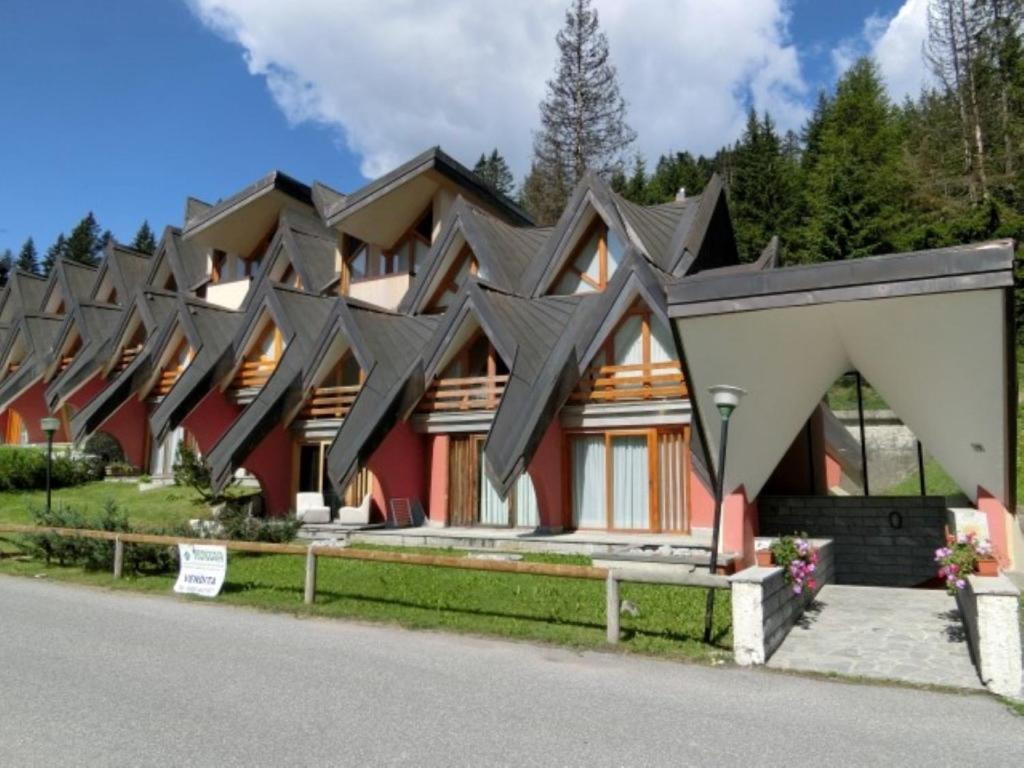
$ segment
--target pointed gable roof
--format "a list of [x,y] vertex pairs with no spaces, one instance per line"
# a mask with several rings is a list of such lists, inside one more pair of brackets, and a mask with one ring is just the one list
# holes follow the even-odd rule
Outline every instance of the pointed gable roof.
[[[268,247],[267,254],[260,271],[258,282],[277,281],[285,270],[282,260],[287,261],[299,276],[304,291],[315,294],[323,294],[338,281],[336,232],[326,227],[316,216],[292,210],[286,210],[281,215],[275,236]],[[251,293],[256,294],[258,286]]]
[[[4,409],[19,395],[42,375],[51,350],[63,324],[64,316],[42,313],[27,313],[23,314],[7,335],[0,351],[0,399],[0,410]],[[11,355],[18,344],[24,345],[25,355],[19,362],[20,367],[14,373],[6,374]]]
[[[162,347],[154,350],[154,374],[159,361],[171,352],[167,347],[175,337],[174,330],[179,327],[194,353],[192,360],[171,389],[150,414],[150,427],[155,440],[162,440],[169,430],[177,426],[208,393],[224,368],[231,365],[232,343],[246,317],[241,311],[229,309],[194,298],[179,296],[177,310]],[[152,386],[156,375],[151,375],[148,386]]]
[[403,315],[364,305],[355,305],[350,300],[349,305],[353,319],[364,341],[367,358],[359,361],[365,375],[360,391],[328,449],[327,458],[328,475],[337,488],[344,488],[358,469],[381,443],[403,414],[423,393],[423,353],[438,323],[438,317]]
[[94,280],[89,296],[91,300],[105,301],[105,297],[98,296],[106,281],[115,289],[118,299],[117,303],[123,305],[128,303],[136,288],[143,285],[151,267],[151,256],[117,244],[111,241],[105,249],[103,259]]
[[135,317],[142,323],[147,335],[142,349],[124,369],[116,373],[106,386],[73,416],[70,425],[72,438],[77,441],[86,437],[99,429],[110,416],[151,378],[156,360],[156,352],[163,348],[172,329],[179,303],[177,295],[172,292],[153,289],[138,289],[131,304],[124,312],[118,328],[112,336],[113,342],[105,363],[101,361],[102,371],[107,374],[118,360],[131,332]]
[[453,205],[443,231],[435,241],[424,265],[416,275],[400,306],[401,311],[423,312],[459,256],[462,242],[468,245],[479,265],[480,279],[510,293],[517,290],[523,274],[528,268],[552,229],[510,225],[466,201],[460,194]]
[[[252,401],[247,404],[209,451],[208,458],[211,469],[211,481],[215,490],[222,489],[251,452],[275,425],[279,424],[289,408],[302,398],[302,378],[317,339],[338,299],[334,297],[320,297],[280,285],[268,288],[264,302],[259,302],[271,313],[288,342],[275,368]],[[264,311],[257,309],[250,314],[253,325],[257,325]],[[244,341],[236,345],[236,355],[244,351]],[[241,338],[251,338],[251,332],[246,332]]]
[[48,285],[46,278],[17,268],[9,274],[8,281],[0,292],[0,322],[10,325],[16,322],[19,316],[25,313],[39,311]]
[[[44,375],[50,382],[44,395],[51,411],[55,411],[82,385],[101,368],[115,343],[114,335],[120,323],[124,310],[114,305],[81,301],[67,315],[52,349],[48,366]],[[63,371],[58,371],[63,351],[71,335],[77,332],[81,340],[81,346],[70,365]]]
[[160,273],[168,273],[173,276],[178,291],[185,292],[193,291],[207,281],[207,257],[204,251],[182,238],[181,231],[168,225],[165,229],[155,255],[150,260],[150,269],[145,280],[146,285],[156,288],[164,287],[160,282]]
[[76,301],[86,300],[90,297],[98,271],[98,267],[77,262],[62,258],[55,261],[49,277],[47,286],[40,304],[40,310],[45,311],[55,291],[59,291],[63,299],[65,311]]

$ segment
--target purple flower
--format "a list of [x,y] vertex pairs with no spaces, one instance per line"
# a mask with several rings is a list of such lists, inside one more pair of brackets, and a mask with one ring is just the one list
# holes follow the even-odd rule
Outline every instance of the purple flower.
[[961,590],[965,588],[966,584],[965,580],[961,579],[957,579],[955,582],[956,588]]

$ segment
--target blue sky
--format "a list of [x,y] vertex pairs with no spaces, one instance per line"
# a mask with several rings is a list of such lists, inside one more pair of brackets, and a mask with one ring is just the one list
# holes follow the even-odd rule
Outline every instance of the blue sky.
[[[512,144],[490,125],[451,127],[431,114],[389,112],[388,101],[409,103],[408,82],[383,79],[368,92],[334,90],[355,81],[338,73],[349,62],[293,57],[295,50],[316,49],[317,34],[330,55],[343,56],[358,35],[336,34],[313,17],[325,9],[310,0],[309,24],[303,26],[298,2],[270,4],[270,9],[292,8],[273,34],[274,25],[227,0],[196,0],[194,7],[175,0],[106,0],[101,6],[69,0],[41,2],[6,0],[0,8],[0,97],[3,131],[0,147],[0,249],[16,249],[31,234],[41,252],[90,210],[120,240],[128,241],[144,218],[160,233],[165,224],[180,224],[185,197],[191,195],[212,201],[230,194],[275,167],[308,182],[317,179],[347,191],[364,184],[364,175],[439,141],[467,163],[492,144]],[[803,0],[787,6],[788,27],[766,43],[766,62],[779,62],[780,81],[762,87],[749,71],[726,81],[766,106],[784,89],[791,121],[796,123],[818,87],[831,85],[836,75],[833,52],[847,41],[855,48],[871,46],[861,37],[867,17],[891,18],[901,6],[900,1],[839,3]],[[540,41],[531,79],[542,83],[524,90],[522,104],[533,104],[553,61],[548,40],[557,29],[546,5],[543,21],[528,27],[529,39]],[[735,138],[734,104],[713,134],[691,139],[699,151]],[[519,107],[516,126],[500,125],[524,138],[516,146],[527,146],[536,111]],[[630,45],[629,29],[608,12],[613,55]],[[689,140],[674,131],[651,140],[650,152],[679,148]],[[465,101],[451,104],[452,113],[474,103],[473,80],[459,80],[459,87],[448,89]],[[387,61],[376,62],[361,51],[356,66],[386,75]],[[640,134],[656,134],[656,120],[633,120]],[[408,61],[395,77],[409,78],[421,68]],[[799,74],[785,58],[786,47],[795,48]],[[520,151],[507,152],[520,167]],[[504,100],[499,88],[488,96]],[[366,106],[373,97],[385,106]],[[434,84],[412,84],[421,90]]]

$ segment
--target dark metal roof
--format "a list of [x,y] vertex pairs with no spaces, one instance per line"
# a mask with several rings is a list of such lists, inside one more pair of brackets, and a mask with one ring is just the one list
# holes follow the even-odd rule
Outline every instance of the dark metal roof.
[[279,171],[273,171],[235,194],[212,205],[208,205],[192,198],[186,204],[186,218],[183,234],[186,238],[196,230],[207,225],[254,198],[273,190],[279,191],[301,202],[312,205],[313,201],[310,187]]
[[714,270],[673,282],[668,286],[669,312],[672,317],[698,316],[779,307],[964,290],[1013,286],[1014,246],[1009,239],[976,244],[835,262],[720,274]]
[[[280,260],[285,258],[291,264],[301,279],[303,290],[315,294],[322,294],[338,281],[337,263],[336,232],[326,227],[317,217],[293,210],[285,210],[281,214],[276,232],[267,249],[267,255],[262,264],[258,281],[269,282]],[[250,292],[253,296],[258,293],[260,286],[256,284]]]
[[0,379],[0,409],[7,407],[16,396],[42,376],[51,349],[64,321],[63,316],[59,315],[36,313],[26,313],[19,320],[6,337],[0,355],[0,370],[7,370],[10,355],[18,339],[22,339],[26,352],[17,371]]
[[329,226],[335,227],[348,216],[405,183],[414,177],[431,170],[436,171],[494,208],[513,223],[528,225],[533,223],[529,215],[507,197],[497,192],[464,166],[435,146],[418,155],[409,161],[358,190],[333,202],[327,211],[326,219]]
[[151,256],[117,244],[111,241],[105,249],[103,260],[95,277],[89,296],[90,300],[97,300],[99,289],[108,275],[117,293],[117,303],[124,305],[137,288],[144,284],[151,267]]
[[[150,427],[155,440],[162,440],[170,429],[175,428],[208,393],[224,367],[230,366],[232,341],[244,320],[244,313],[215,305],[196,299],[179,297],[176,319],[193,349],[194,357],[171,389],[150,414]],[[166,347],[153,350],[154,360],[162,358],[166,351]],[[174,334],[169,332],[164,343],[169,343]]]
[[41,276],[21,270],[14,270],[8,275],[8,280],[0,294],[0,316],[7,316],[9,324],[15,322],[20,315],[29,312],[38,312],[41,308],[41,304],[47,288],[47,279]]
[[[304,370],[320,332],[338,298],[312,295],[278,285],[269,288],[264,301],[249,314],[251,318],[260,317],[265,310],[272,314],[286,341],[286,346],[275,369],[253,400],[247,404],[210,450],[208,456],[211,469],[211,481],[216,491],[222,489],[252,451],[283,418],[285,413],[303,398],[302,381]],[[240,345],[235,348],[236,357],[240,355],[244,347]]]
[[111,357],[119,357],[123,347],[130,340],[125,337],[130,329],[130,322],[136,313],[146,329],[147,336],[142,349],[127,367],[108,379],[107,385],[73,416],[70,425],[73,440],[80,440],[95,432],[126,401],[140,389],[153,374],[157,350],[163,349],[174,326],[179,302],[176,294],[167,291],[149,290],[138,290],[132,304],[124,313],[120,326],[114,335],[115,345],[105,365],[110,365]]
[[360,308],[350,304],[353,318],[363,337],[371,359],[363,363],[366,376],[359,393],[330,446],[327,455],[328,475],[338,488],[344,488],[362,463],[366,462],[408,408],[419,399],[423,391],[423,367],[422,354],[438,322],[437,317],[400,315]]
[[124,311],[118,306],[91,302],[79,302],[76,308],[66,316],[64,325],[51,355],[51,366],[59,361],[60,351],[72,329],[77,328],[82,340],[82,345],[71,363],[64,371],[56,373],[50,381],[45,393],[45,398],[51,410],[55,410],[79,387],[101,369],[108,359],[115,342],[115,334]]
[[50,273],[48,284],[39,308],[43,309],[54,289],[59,285],[62,291],[66,308],[77,300],[87,300],[90,296],[98,271],[96,266],[88,265],[62,258],[55,261]]
[[312,201],[317,212],[321,219],[326,221],[328,216],[328,212],[334,207],[342,205],[346,196],[342,193],[335,190],[322,182],[314,181],[311,190]]

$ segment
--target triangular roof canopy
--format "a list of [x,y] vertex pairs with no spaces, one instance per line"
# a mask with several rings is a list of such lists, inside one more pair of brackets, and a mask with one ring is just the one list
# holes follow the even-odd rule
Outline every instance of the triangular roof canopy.
[[310,214],[287,209],[282,213],[276,233],[269,246],[259,277],[260,282],[281,282],[290,265],[301,281],[301,289],[314,294],[323,294],[339,280],[336,233],[324,225],[320,219]]
[[311,210],[313,202],[310,187],[279,171],[273,171],[237,193],[207,208],[198,208],[186,222],[182,233],[184,238],[202,247],[209,247],[244,255],[251,253],[276,223],[284,208]]
[[859,370],[969,496],[989,493],[1011,510],[1014,504],[1016,439],[1016,373],[1013,357],[1013,242],[997,242],[812,265],[720,275],[710,272],[669,287],[669,305],[690,373],[690,386],[708,456],[717,456],[718,418],[707,386],[723,383],[743,387],[748,393],[732,418],[725,492],[742,487],[750,499],[757,495],[794,438],[832,383],[849,370]]
[[446,187],[456,194],[461,193],[475,203],[513,224],[528,225],[532,223],[530,217],[514,203],[488,186],[467,168],[446,154],[438,147],[433,147],[353,193],[335,200],[326,211],[327,224],[364,241],[389,244],[397,240],[413,221],[427,206],[439,188]]
[[47,286],[47,278],[22,270],[13,270],[8,277],[8,281],[0,292],[0,323],[9,325],[15,323],[20,315],[24,313],[39,311]]

